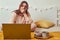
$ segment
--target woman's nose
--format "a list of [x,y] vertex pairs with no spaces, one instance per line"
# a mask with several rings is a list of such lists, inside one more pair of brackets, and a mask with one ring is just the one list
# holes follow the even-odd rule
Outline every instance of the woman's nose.
[[21,7],[24,9],[26,7]]

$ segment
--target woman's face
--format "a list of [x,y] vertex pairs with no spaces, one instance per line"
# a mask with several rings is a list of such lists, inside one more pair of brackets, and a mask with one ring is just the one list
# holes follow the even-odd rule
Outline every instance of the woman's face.
[[25,3],[23,3],[20,8],[21,13],[25,13],[27,9],[27,4]]

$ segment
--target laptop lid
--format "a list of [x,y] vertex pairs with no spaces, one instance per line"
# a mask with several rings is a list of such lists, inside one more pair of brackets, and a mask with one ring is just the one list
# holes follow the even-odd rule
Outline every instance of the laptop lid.
[[31,24],[3,24],[3,31],[4,39],[30,39],[31,37],[31,29],[29,28],[31,28],[30,25]]

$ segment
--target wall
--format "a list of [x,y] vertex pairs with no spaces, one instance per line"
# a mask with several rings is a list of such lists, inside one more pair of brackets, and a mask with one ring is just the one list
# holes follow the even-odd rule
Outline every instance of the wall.
[[[57,21],[56,22],[57,18],[57,7],[60,7],[60,0],[26,0],[29,4],[29,11],[33,20],[35,21],[40,19],[44,19],[49,20],[55,23],[56,25]],[[10,12],[16,9],[18,9],[18,7],[22,0],[17,0],[19,1],[15,0],[0,0],[0,24],[3,23],[9,23],[12,13]],[[41,11],[42,9],[42,13]]]

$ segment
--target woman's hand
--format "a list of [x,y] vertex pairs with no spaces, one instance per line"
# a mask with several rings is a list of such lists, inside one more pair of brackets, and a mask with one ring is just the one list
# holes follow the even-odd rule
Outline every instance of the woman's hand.
[[33,23],[33,20],[31,18],[29,21],[29,24]]
[[35,31],[37,27],[35,23],[33,23],[35,22],[31,23],[31,31]]

